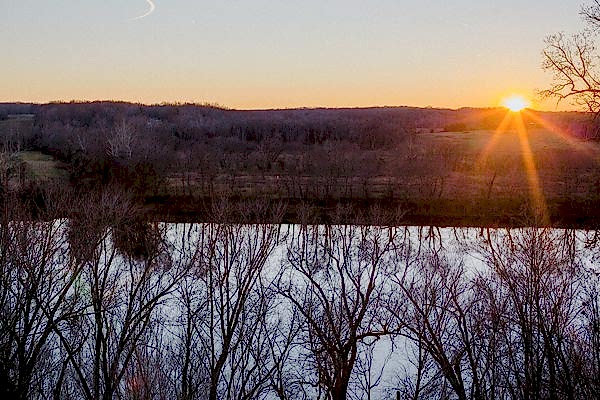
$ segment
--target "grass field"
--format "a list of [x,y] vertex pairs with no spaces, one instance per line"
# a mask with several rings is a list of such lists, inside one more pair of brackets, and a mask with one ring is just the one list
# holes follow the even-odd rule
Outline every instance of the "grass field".
[[[371,158],[383,166],[377,175],[361,175],[360,165],[352,176],[341,173],[315,176],[300,176],[283,172],[279,174],[252,174],[242,171],[238,174],[218,174],[211,177],[208,185],[206,176],[188,172],[170,176],[168,192],[203,197],[226,194],[244,198],[266,197],[325,201],[348,200],[368,203],[373,200],[396,203],[408,204],[419,222],[424,216],[437,222],[442,218],[450,218],[452,223],[460,223],[462,217],[469,223],[476,223],[480,218],[492,222],[501,218],[518,216],[526,209],[540,208],[554,220],[592,217],[600,200],[600,147],[598,143],[579,140],[561,134],[555,130],[538,128],[522,130],[509,126],[499,131],[488,130],[464,132],[421,133],[396,148],[377,153]],[[283,154],[279,157],[294,158],[293,154]]]
[[465,133],[428,134],[422,137],[424,147],[428,148],[451,147],[445,169],[450,172],[449,177],[457,187],[457,194],[477,193],[477,189],[491,189],[493,194],[502,197],[510,197],[524,189],[531,190],[537,179],[541,190],[547,198],[560,198],[573,195],[588,196],[597,196],[600,159],[600,150],[597,143],[583,142],[559,135],[551,131],[537,129],[522,135],[512,129],[502,133],[486,131]]
[[[579,141],[542,129],[529,130],[524,137],[515,130],[509,129],[500,133],[493,131],[452,132],[418,134],[409,142],[397,148],[377,153],[377,160],[384,165],[376,176],[361,174],[361,166],[355,168],[356,173],[346,175],[341,173],[312,176],[298,176],[284,172],[275,174],[251,174],[241,170],[239,174],[218,174],[211,177],[215,192],[235,191],[239,194],[251,196],[262,193],[285,195],[294,186],[308,190],[328,190],[331,197],[347,197],[370,198],[429,198],[433,197],[455,199],[490,197],[512,198],[527,196],[536,180],[543,194],[549,198],[596,195],[597,181],[600,177],[600,148],[597,143]],[[173,190],[181,190],[187,183],[191,189],[201,190],[202,185],[206,186],[206,177],[190,171],[171,176],[169,181]],[[279,156],[290,158],[289,153]]]
[[65,165],[56,160],[52,156],[36,151],[23,151],[18,154],[18,158],[25,163],[27,173],[31,175],[32,178],[39,181],[51,181],[68,182],[68,173],[65,168]]

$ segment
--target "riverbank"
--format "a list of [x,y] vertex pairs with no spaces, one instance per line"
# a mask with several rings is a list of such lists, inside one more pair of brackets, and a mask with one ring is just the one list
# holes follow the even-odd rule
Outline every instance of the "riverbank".
[[419,225],[447,227],[503,227],[550,226],[555,228],[596,229],[600,228],[600,201],[579,200],[549,202],[545,211],[541,213],[534,212],[531,204],[526,201],[505,200],[464,202],[455,200],[437,199],[415,201],[373,200],[343,200],[271,199],[252,199],[231,197],[216,199],[179,196],[148,197],[144,202],[143,210],[148,219],[170,222],[220,222],[251,223],[278,222],[300,224],[357,224],[380,225]]

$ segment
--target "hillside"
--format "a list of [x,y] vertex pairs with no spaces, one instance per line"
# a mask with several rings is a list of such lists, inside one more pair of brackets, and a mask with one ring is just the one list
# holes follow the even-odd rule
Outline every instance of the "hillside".
[[4,152],[30,150],[21,157],[37,181],[88,190],[114,185],[130,190],[156,219],[205,220],[217,199],[283,201],[287,206],[286,220],[297,221],[307,217],[302,208],[313,205],[312,222],[361,222],[359,216],[374,206],[394,215],[394,222],[451,225],[517,225],[535,222],[560,226],[596,226],[600,218],[600,195],[599,150],[591,117],[583,113],[547,113],[527,111],[517,117],[502,109],[462,109],[456,110],[406,107],[355,109],[303,109],[242,111],[195,105],[145,105],[124,103],[100,102],[92,103],[22,104],[0,104],[0,127]]

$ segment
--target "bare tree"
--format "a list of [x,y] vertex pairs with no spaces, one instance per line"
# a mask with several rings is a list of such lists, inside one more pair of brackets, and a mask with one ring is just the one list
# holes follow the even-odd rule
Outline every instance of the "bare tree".
[[597,69],[596,39],[600,23],[600,2],[594,0],[592,4],[581,8],[581,14],[586,24],[586,30],[570,36],[560,33],[551,35],[546,38],[546,46],[543,52],[543,68],[553,74],[554,82],[549,88],[540,92],[543,97],[556,99],[558,103],[568,99],[574,104],[596,114],[600,111],[600,76]]
[[0,308],[2,315],[0,319],[0,369],[1,391],[4,397],[26,399],[51,394],[59,377],[54,373],[61,370],[61,361],[54,358],[56,349],[52,334],[54,324],[61,321],[67,321],[80,311],[79,306],[71,296],[72,289],[82,270],[66,260],[67,245],[64,236],[65,222],[55,221],[34,223],[30,221],[5,222],[0,225],[1,242],[0,249]]
[[[147,347],[151,342],[150,337],[158,322],[156,313],[160,305],[174,290],[175,286],[187,272],[187,265],[174,258],[161,242],[142,258],[135,258],[121,252],[114,245],[111,239],[113,232],[112,226],[123,224],[131,215],[132,210],[124,197],[115,192],[104,192],[90,202],[81,203],[85,207],[87,220],[84,226],[80,226],[75,237],[81,238],[85,231],[90,233],[85,237],[96,240],[81,249],[71,248],[73,256],[83,271],[73,293],[85,307],[74,321],[54,321],[53,328],[68,359],[72,381],[71,385],[79,398],[96,399],[102,398],[111,399],[133,389],[127,386],[127,377],[139,382],[140,376],[131,377],[135,360],[150,355]],[[75,241],[75,245],[87,242]]]
[[586,108],[589,112],[597,113],[600,109],[600,77],[594,67],[593,61],[596,57],[595,52],[594,36],[589,32],[583,32],[567,38],[563,33],[551,35],[546,40],[546,47],[543,53],[544,57],[543,68],[553,73],[554,77],[554,83],[550,88],[541,92],[542,96],[554,98],[559,102],[566,100],[572,100],[573,104]]
[[247,374],[261,365],[261,361],[251,351],[253,338],[258,347],[265,332],[262,329],[268,306],[259,288],[266,261],[277,243],[278,227],[269,225],[258,227],[256,231],[247,226],[231,225],[216,225],[208,232],[212,237],[206,260],[205,287],[209,290],[207,319],[204,327],[209,347],[210,399],[241,398],[252,397],[252,393],[265,388],[268,382],[258,374]]
[[373,345],[373,341],[397,331],[397,327],[390,322],[383,307],[389,295],[387,282],[396,248],[398,231],[393,228],[386,228],[347,226],[302,227],[294,236],[288,248],[288,259],[285,272],[278,285],[280,294],[288,300],[291,309],[297,310],[303,322],[297,359],[303,364],[296,379],[298,385],[303,388],[304,398],[345,399],[351,395],[358,398],[369,394],[355,392],[356,387],[349,387],[358,358],[364,354],[364,348]]
[[134,129],[130,123],[124,119],[123,119],[120,124],[114,127],[112,134],[107,140],[107,152],[109,156],[115,159],[122,159],[129,162],[133,156],[134,152],[135,140],[136,138]]
[[[273,252],[283,238],[278,223],[255,225],[212,223],[197,226],[187,234],[193,250],[197,254],[190,277],[180,283],[178,343],[178,376],[181,383],[179,390],[183,399],[205,398],[214,399],[251,399],[263,397],[271,389],[277,369],[277,358],[286,356],[277,350],[281,342],[276,339],[275,332],[280,325],[274,304],[275,298],[269,283],[276,273],[268,263]],[[226,201],[215,204],[214,217],[220,221],[226,221],[233,215],[232,204]],[[244,215],[261,211],[255,204],[252,209],[236,210]],[[276,215],[262,216],[271,221],[280,220],[281,214],[276,211]],[[270,211],[262,210],[262,214]]]
[[21,206],[16,198],[4,198],[3,201],[12,201],[0,216],[0,392],[4,397],[25,399],[34,398],[49,398],[60,387],[65,369],[65,362],[59,357],[60,347],[52,334],[55,324],[66,323],[81,313],[81,305],[72,293],[82,272],[81,267],[68,258],[67,225],[65,220],[53,220],[51,214],[46,222],[33,220],[27,206]]
[[500,386],[511,387],[512,395],[518,398],[567,398],[577,395],[581,383],[574,379],[574,366],[571,360],[573,338],[580,314],[579,294],[581,287],[578,275],[580,268],[571,250],[574,238],[570,235],[560,236],[559,232],[548,229],[529,228],[514,233],[497,231],[492,235],[488,234],[487,245],[488,265],[492,266],[493,275],[485,281],[488,295],[489,315],[497,316],[500,323],[495,330],[500,334],[498,345],[504,357],[497,357],[495,364],[503,374]]
[[600,398],[600,384],[597,378],[600,373],[600,276],[596,270],[588,270],[583,277],[583,282],[581,320],[581,324],[575,333],[572,337],[576,351],[571,351],[571,356],[570,360],[573,364],[572,372],[574,381],[579,383],[578,388],[578,395],[582,398]]
[[[471,317],[478,314],[472,312],[477,303],[474,292],[465,278],[466,273],[462,265],[450,262],[443,252],[439,253],[427,251],[422,254],[407,257],[408,262],[393,279],[397,291],[393,309],[399,325],[404,328],[399,334],[411,342],[418,353],[416,368],[411,396],[418,398],[432,372],[425,369],[433,366],[426,361],[433,360],[437,370],[434,375],[439,374],[459,399],[482,398],[481,378],[479,374],[480,350],[474,343],[479,321]],[[440,384],[434,395],[444,399],[444,384]]]
[[[477,267],[465,268],[460,259],[455,261],[444,248],[428,249],[405,259],[410,261],[392,278],[397,289],[393,311],[403,329],[399,335],[408,341],[413,367],[408,368],[397,384],[405,398],[444,398],[477,399],[499,398],[522,399],[553,398],[558,399],[584,398],[591,393],[588,374],[596,370],[593,332],[597,294],[594,284],[587,293],[582,283],[591,281],[579,263],[576,236],[572,231],[527,228],[512,231],[490,230],[481,233],[477,254],[485,263]],[[470,247],[477,243],[471,235]],[[590,315],[589,320],[581,315]]]

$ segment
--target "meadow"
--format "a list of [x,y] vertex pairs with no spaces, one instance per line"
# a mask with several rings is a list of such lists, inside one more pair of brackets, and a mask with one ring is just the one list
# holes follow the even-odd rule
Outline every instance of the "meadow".
[[[294,167],[282,168],[268,174],[239,172],[218,174],[210,177],[194,171],[171,174],[164,195],[207,199],[213,194],[238,198],[257,198],[284,199],[293,204],[303,201],[316,200],[331,213],[338,203],[353,204],[377,203],[388,208],[402,207],[405,211],[403,218],[413,223],[427,223],[452,225],[505,224],[523,224],[532,221],[524,216],[533,208],[544,207],[547,215],[556,225],[593,223],[595,206],[599,200],[600,176],[598,169],[600,161],[600,147],[597,142],[579,140],[542,128],[536,127],[527,131],[527,146],[523,145],[522,138],[516,129],[449,132],[424,133],[416,134],[405,142],[391,149],[361,152],[361,159],[356,161],[354,151],[334,146],[319,158],[330,163],[319,170],[304,174],[293,173]],[[277,158],[293,164],[300,164],[308,154],[284,150]],[[363,164],[370,173],[358,170],[357,164]]]

